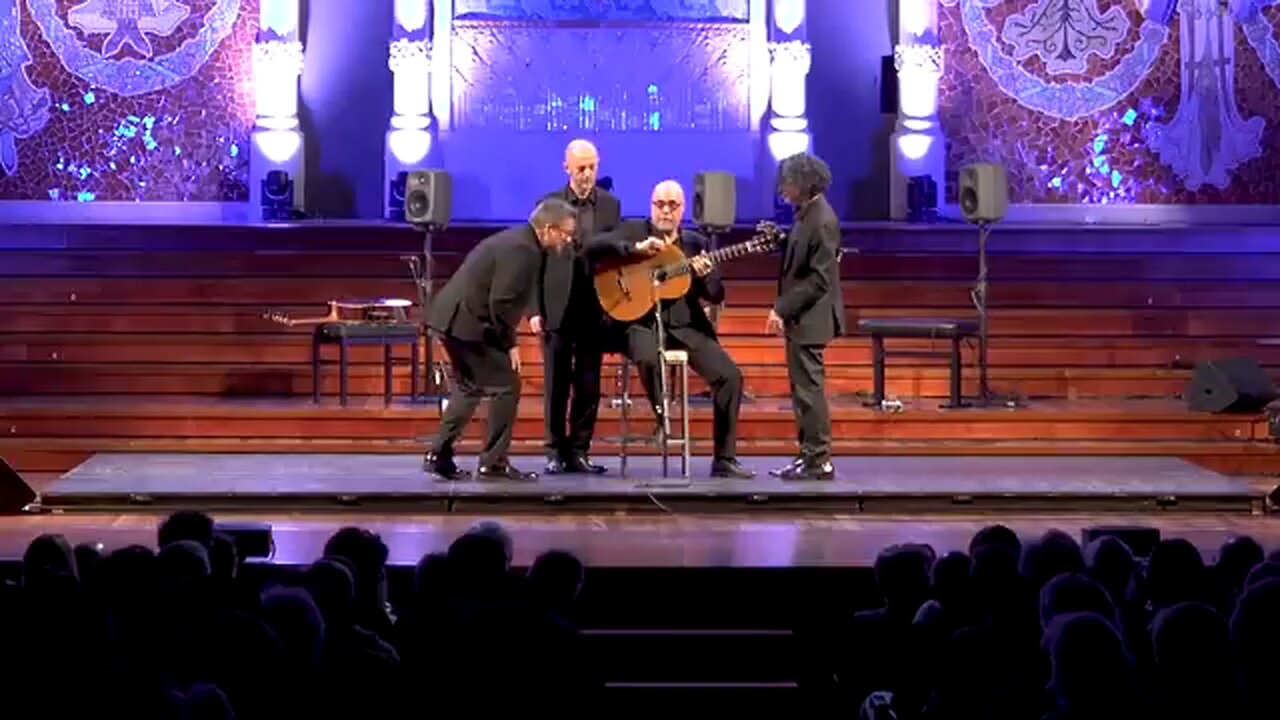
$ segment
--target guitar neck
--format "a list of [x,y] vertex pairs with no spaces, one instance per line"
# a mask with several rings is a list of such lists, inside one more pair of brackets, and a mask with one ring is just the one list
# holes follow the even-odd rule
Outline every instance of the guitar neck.
[[[722,262],[755,253],[761,251],[751,242],[744,242],[706,253],[701,256],[707,258],[712,265],[716,265]],[[691,269],[692,263],[690,259],[686,259],[663,268],[665,275],[669,277],[685,273]]]

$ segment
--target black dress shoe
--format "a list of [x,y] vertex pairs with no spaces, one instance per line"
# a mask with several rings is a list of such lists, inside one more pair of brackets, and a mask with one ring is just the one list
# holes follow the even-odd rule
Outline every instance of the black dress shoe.
[[736,459],[716,459],[711,466],[711,476],[718,478],[747,479],[753,478],[755,473],[741,465]]
[[553,458],[548,460],[544,470],[546,474],[551,475],[563,474],[565,473],[572,472],[564,461],[558,458]]
[[802,466],[805,462],[800,458],[796,458],[790,463],[782,467],[773,469],[769,471],[770,476],[781,477],[786,473],[793,470],[798,467]]
[[587,455],[583,454],[569,457],[564,460],[562,464],[566,472],[586,474],[604,474],[607,470],[604,466],[593,463]]
[[532,472],[523,472],[506,463],[479,467],[476,472],[476,479],[481,481],[518,482],[536,482],[538,478],[537,474]]
[[423,471],[434,474],[437,481],[443,482],[464,480],[468,479],[467,475],[460,470],[451,457],[429,452],[424,455],[423,464]]
[[802,462],[784,469],[779,476],[783,481],[799,481],[832,480],[834,476],[834,467],[830,461],[820,463]]

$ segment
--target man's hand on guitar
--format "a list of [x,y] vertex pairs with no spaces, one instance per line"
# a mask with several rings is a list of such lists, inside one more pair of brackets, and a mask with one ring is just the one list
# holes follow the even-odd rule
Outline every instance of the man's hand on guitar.
[[695,273],[699,276],[704,276],[711,271],[712,267],[711,260],[704,253],[694,257],[690,260],[690,264]]
[[529,323],[531,330],[534,334],[540,336],[543,334],[544,326],[541,316],[534,316],[530,318]]
[[665,247],[665,242],[658,238],[650,237],[635,245],[635,253],[642,254],[648,256],[652,256],[656,254]]
[[773,334],[781,334],[784,330],[784,326],[783,321],[776,311],[771,309],[766,322],[766,333]]
[[513,370],[519,373],[521,369],[521,361],[518,347],[512,347],[509,354]]

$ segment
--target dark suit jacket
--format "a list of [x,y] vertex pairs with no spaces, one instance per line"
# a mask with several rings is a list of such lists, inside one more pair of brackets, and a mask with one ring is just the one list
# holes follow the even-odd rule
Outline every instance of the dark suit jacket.
[[[690,291],[679,300],[663,302],[663,321],[668,329],[693,328],[711,337],[716,337],[715,328],[706,315],[700,301],[716,304],[722,303],[725,295],[722,279],[718,268],[714,267],[702,278],[691,272],[692,282]],[[587,243],[587,256],[593,262],[602,258],[633,255],[635,244],[642,241],[654,233],[648,220],[627,220],[615,232],[596,235]],[[687,257],[691,258],[709,248],[707,239],[697,232],[682,229],[677,237],[677,244]]]
[[784,322],[786,337],[793,342],[804,344],[825,344],[834,337],[845,333],[845,314],[840,282],[838,255],[840,244],[840,232],[838,219],[825,197],[820,195],[796,213],[796,221],[787,238],[778,283],[778,298],[774,309]]
[[[542,317],[546,330],[551,331],[559,330],[576,283],[590,279],[589,267],[581,255],[589,236],[580,228],[576,252],[559,255],[551,253],[545,255],[544,266],[538,276],[531,313]],[[591,235],[614,230],[621,221],[620,201],[607,191],[597,187],[586,201],[593,203],[593,219]],[[546,195],[542,199],[556,197],[575,204],[579,201],[570,188],[566,187]],[[589,291],[589,296],[594,298],[594,289],[589,285],[584,288],[578,288],[579,297],[588,297],[582,294],[584,290]]]
[[530,300],[544,253],[531,226],[526,224],[504,230],[481,241],[469,252],[461,266],[437,294],[432,303],[428,320],[430,329],[464,341],[479,342],[507,352],[516,344],[516,332],[519,321],[530,305]]

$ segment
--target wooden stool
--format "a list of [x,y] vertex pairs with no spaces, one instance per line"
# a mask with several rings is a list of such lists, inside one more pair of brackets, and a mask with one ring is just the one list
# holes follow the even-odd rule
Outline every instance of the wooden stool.
[[419,348],[420,326],[416,323],[388,322],[345,322],[341,323],[325,323],[317,326],[313,335],[312,362],[313,366],[313,402],[320,403],[322,366],[333,362],[322,360],[321,347],[327,344],[337,344],[339,349],[339,397],[341,406],[348,406],[349,346],[378,345],[383,346],[384,402],[389,405],[393,395],[394,346],[407,344],[410,348],[411,382],[411,399],[416,400],[419,395]]
[[[669,453],[671,445],[679,445],[681,449],[681,475],[686,478],[690,477],[691,455],[691,440],[689,436],[689,376],[688,353],[683,350],[667,350],[662,353],[660,371],[667,374],[669,395],[678,394],[680,402],[681,435],[673,438],[669,432],[661,432],[658,443],[662,459],[662,477],[669,477]],[[630,391],[631,361],[624,356],[619,373],[621,396],[621,434],[619,438],[619,455],[621,472],[625,477],[628,460],[628,445],[630,441],[648,439],[650,435],[629,435],[631,398]],[[672,396],[663,401],[667,409],[667,425],[670,425],[670,411]],[[674,368],[678,383],[672,381],[671,372]]]
[[[889,318],[885,319],[866,319],[858,321],[857,332],[861,335],[870,335],[873,349],[873,399],[870,404],[878,407],[883,405],[885,398],[885,366],[887,355],[925,357],[950,357],[950,384],[949,401],[941,406],[955,408],[965,406],[962,397],[961,341],[965,338],[976,336],[980,330],[976,321],[953,319],[919,318]],[[890,352],[885,349],[884,338],[909,338],[948,339],[950,347],[948,352],[902,350]]]

